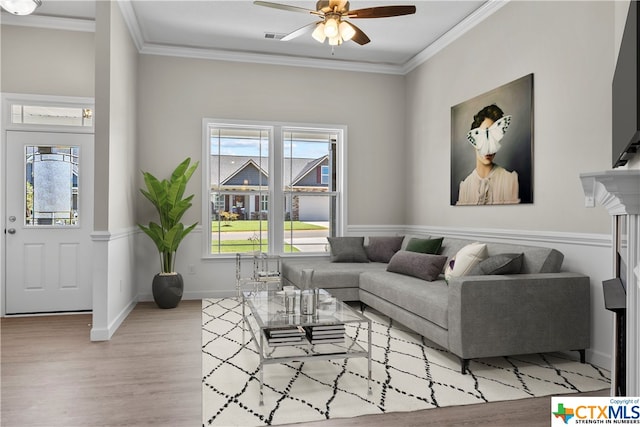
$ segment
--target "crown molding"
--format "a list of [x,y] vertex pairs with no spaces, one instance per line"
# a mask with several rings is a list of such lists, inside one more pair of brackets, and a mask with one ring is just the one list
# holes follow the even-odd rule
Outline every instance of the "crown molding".
[[139,51],[142,54],[147,54],[178,57],[239,62],[300,67],[374,73],[393,74],[403,74],[401,66],[351,61],[315,59],[288,56],[229,51],[205,48],[191,48],[160,45],[145,43]]
[[402,67],[402,74],[407,74],[422,64],[480,23],[497,11],[510,2],[510,0],[489,0],[450,30],[445,33],[438,39],[412,58],[407,61]]
[[116,0],[119,6],[124,20],[127,27],[134,43],[138,51],[140,52],[144,44],[144,38],[136,16],[130,1]]
[[292,67],[301,67],[386,74],[403,74],[401,65],[384,64],[326,59],[317,59],[297,57],[293,56],[231,51],[231,50],[165,45],[145,42],[146,38],[141,29],[130,1],[126,0],[118,0],[118,4],[135,45],[139,53],[149,55],[171,56],[175,57],[251,63],[255,64],[282,65]]
[[55,17],[35,15],[18,16],[3,12],[0,15],[2,25],[9,25],[31,27],[50,29],[61,30],[87,32],[95,32],[95,21],[93,20],[71,18]]
[[[413,70],[444,49],[450,44],[508,3],[511,0],[489,0],[453,28],[444,34],[437,40],[403,64],[386,64],[356,61],[305,58],[293,56],[232,51],[217,49],[160,45],[146,42],[130,0],[117,0],[124,20],[134,43],[139,53],[166,56],[275,65],[385,74],[398,75],[405,75]],[[22,16],[16,16],[6,13],[2,13],[2,24],[37,27],[43,28],[76,31],[95,32],[95,21],[80,19],[49,17],[36,15]]]
[[200,59],[250,63],[303,67],[389,74],[403,74],[402,65],[380,64],[351,61],[304,58],[284,55],[265,54],[218,49],[191,47],[171,46],[145,42],[145,36],[139,25],[135,12],[129,0],[117,0],[123,17],[139,53],[145,54]]
[[203,59],[301,67],[399,75],[405,75],[426,61],[507,4],[511,0],[489,0],[479,8],[429,46],[403,64],[398,65],[350,61],[304,58],[280,55],[228,51],[216,49],[176,47],[146,43],[137,23],[133,10],[128,1],[118,0],[139,52],[143,54],[148,54]]

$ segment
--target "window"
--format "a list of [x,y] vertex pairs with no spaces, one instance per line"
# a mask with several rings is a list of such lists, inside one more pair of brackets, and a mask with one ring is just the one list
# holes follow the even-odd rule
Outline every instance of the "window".
[[220,194],[212,194],[212,212],[211,212],[214,217],[219,213],[223,211],[224,211],[224,198],[225,197]]
[[264,195],[263,195],[261,196],[260,197],[260,210],[265,212],[268,211],[268,196]]
[[15,104],[11,104],[11,123],[16,124],[62,125],[67,126],[92,127],[93,123],[93,112],[91,108],[66,107],[54,106],[42,106]]
[[323,165],[322,167],[321,165],[321,184],[327,185],[329,182],[329,166],[327,165],[328,166]]
[[222,122],[204,119],[204,159],[202,163],[206,169],[205,200],[211,201],[203,218],[203,224],[210,224],[209,232],[205,233],[205,253],[209,255],[255,251],[261,251],[275,254],[290,253],[310,253],[327,252],[327,236],[341,235],[344,180],[341,175],[345,128],[341,127],[314,127],[272,123]]

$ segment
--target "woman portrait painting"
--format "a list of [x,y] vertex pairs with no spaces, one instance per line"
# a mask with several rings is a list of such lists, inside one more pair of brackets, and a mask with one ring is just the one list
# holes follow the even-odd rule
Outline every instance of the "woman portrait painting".
[[501,147],[500,142],[508,129],[512,119],[510,115],[505,116],[502,110],[496,105],[490,105],[485,107],[474,116],[471,128],[467,135],[468,142],[475,148],[476,163],[475,168],[459,185],[459,196],[456,205],[514,204],[520,203],[519,193],[518,174],[514,171],[510,172],[495,163],[494,159]]
[[516,80],[452,107],[451,124],[451,206],[506,205],[528,203],[533,203],[532,173],[533,107],[533,73]]

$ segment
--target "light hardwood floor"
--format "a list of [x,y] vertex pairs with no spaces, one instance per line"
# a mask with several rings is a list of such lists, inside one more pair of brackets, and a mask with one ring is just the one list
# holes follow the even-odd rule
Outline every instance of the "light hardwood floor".
[[[0,423],[3,427],[58,426],[72,427],[117,426],[147,426],[194,427],[201,426],[201,301],[184,301],[174,310],[160,310],[152,303],[139,303],[110,341],[94,343],[89,342],[91,315],[75,315],[1,319],[1,367]],[[506,402],[443,408],[422,411],[333,420],[306,424],[319,427],[454,426],[548,426],[550,422],[550,397]],[[590,395],[609,395],[607,389]]]

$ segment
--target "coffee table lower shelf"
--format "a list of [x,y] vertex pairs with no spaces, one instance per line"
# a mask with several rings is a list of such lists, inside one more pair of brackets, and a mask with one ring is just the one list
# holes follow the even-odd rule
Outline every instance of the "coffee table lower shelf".
[[[263,388],[264,384],[264,365],[282,363],[318,360],[326,360],[343,359],[359,357],[366,358],[368,362],[367,377],[367,386],[368,394],[372,394],[371,383],[372,362],[371,357],[371,320],[354,311],[339,301],[338,304],[343,305],[340,310],[349,310],[353,311],[350,315],[355,315],[355,320],[344,322],[348,323],[367,324],[367,344],[365,348],[345,332],[344,342],[332,343],[313,344],[305,338],[300,342],[296,342],[288,345],[269,346],[266,331],[271,328],[256,318],[256,311],[260,315],[258,310],[254,310],[253,305],[247,303],[247,298],[256,293],[246,292],[243,296],[243,343],[245,338],[245,330],[249,331],[260,357],[259,370],[260,405],[264,404]],[[293,316],[298,321],[292,321],[291,326],[316,326],[320,323],[314,323],[313,318],[306,318],[306,316]],[[251,310],[244,310],[248,304]],[[326,316],[322,317],[326,320]]]

